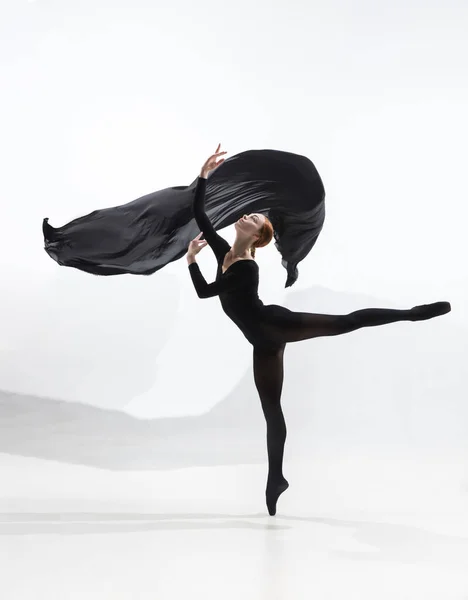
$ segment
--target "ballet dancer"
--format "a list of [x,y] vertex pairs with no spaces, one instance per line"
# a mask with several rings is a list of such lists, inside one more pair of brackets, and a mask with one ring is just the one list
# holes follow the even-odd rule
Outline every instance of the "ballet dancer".
[[[403,321],[422,321],[446,314],[451,310],[450,302],[437,302],[404,310],[398,309],[370,308],[355,311],[345,315],[335,315],[294,312],[284,307],[275,305],[264,305],[258,296],[259,269],[255,259],[255,250],[268,244],[273,236],[273,227],[266,216],[256,213],[245,215],[235,223],[236,236],[232,247],[216,232],[206,214],[204,207],[205,192],[208,174],[223,163],[225,153],[219,144],[217,150],[203,165],[198,179],[193,202],[194,217],[201,233],[188,245],[187,261],[191,278],[197,294],[201,298],[219,297],[224,312],[238,327],[253,347],[253,365],[254,379],[266,422],[267,435],[268,475],[266,489],[266,504],[270,515],[275,515],[278,498],[290,486],[283,474],[283,456],[286,437],[286,426],[281,405],[281,397],[283,381],[283,357],[286,344],[324,336],[334,336],[349,333],[364,327],[373,327]],[[208,284],[202,274],[196,261],[196,256],[208,243],[217,259],[216,281]]]

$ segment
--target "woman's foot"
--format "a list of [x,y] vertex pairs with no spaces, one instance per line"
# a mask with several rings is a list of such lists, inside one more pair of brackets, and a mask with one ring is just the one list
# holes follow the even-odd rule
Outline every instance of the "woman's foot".
[[415,321],[427,320],[446,314],[451,311],[451,306],[449,302],[442,301],[430,304],[417,306],[413,307],[410,312],[411,315],[410,320]]
[[266,492],[266,501],[269,514],[273,517],[276,513],[276,507],[277,501],[279,497],[289,486],[288,482],[283,476],[279,481],[268,482]]

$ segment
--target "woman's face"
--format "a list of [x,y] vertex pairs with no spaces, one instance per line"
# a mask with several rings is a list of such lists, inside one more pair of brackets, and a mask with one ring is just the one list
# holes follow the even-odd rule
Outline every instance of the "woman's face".
[[265,217],[258,213],[253,213],[248,215],[245,215],[238,220],[235,224],[235,228],[237,233],[246,236],[254,238],[258,236],[262,228],[265,223]]

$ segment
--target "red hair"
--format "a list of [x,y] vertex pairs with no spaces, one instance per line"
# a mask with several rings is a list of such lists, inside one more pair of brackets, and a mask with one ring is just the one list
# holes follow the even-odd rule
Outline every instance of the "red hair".
[[255,241],[250,249],[252,257],[255,258],[255,252],[256,248],[264,247],[270,243],[272,239],[274,234],[274,230],[272,225],[269,219],[265,216],[265,221],[259,232],[259,237]]

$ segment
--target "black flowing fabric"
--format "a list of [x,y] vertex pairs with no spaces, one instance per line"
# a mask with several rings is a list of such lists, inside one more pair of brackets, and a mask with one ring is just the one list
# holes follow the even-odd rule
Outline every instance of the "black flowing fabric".
[[[45,250],[58,264],[76,268],[95,275],[109,275],[126,274],[149,275],[185,255],[189,243],[199,232],[194,219],[192,206],[197,178],[190,185],[173,187],[157,191],[120,206],[96,210],[61,227],[54,228],[44,218],[43,227]],[[236,222],[242,215],[257,212],[269,216],[275,231],[275,244],[282,257],[282,263],[287,271],[286,287],[291,286],[298,278],[297,266],[312,249],[322,229],[325,216],[325,190],[317,169],[309,159],[301,155],[275,150],[251,150],[229,157],[207,180],[206,201],[206,213],[217,231]]]

